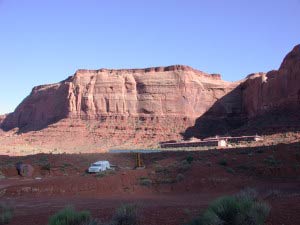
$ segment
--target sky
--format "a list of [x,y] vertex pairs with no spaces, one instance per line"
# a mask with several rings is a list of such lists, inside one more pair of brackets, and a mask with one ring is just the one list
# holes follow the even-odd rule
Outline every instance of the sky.
[[278,69],[283,58],[295,45],[300,43],[300,0],[0,0],[0,114],[11,112],[29,94],[34,86],[38,85],[58,82],[74,74],[77,69],[122,68],[141,68],[155,66],[166,66],[176,64],[184,64],[209,73],[221,73],[223,80],[234,81],[239,80],[254,72],[266,72],[273,69]]

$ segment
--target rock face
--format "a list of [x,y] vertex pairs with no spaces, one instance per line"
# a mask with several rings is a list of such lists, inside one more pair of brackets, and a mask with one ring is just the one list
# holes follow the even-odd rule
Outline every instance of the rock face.
[[[120,121],[119,125],[125,124],[127,127],[130,120],[134,123],[149,121],[148,127],[155,127],[157,123],[168,126],[169,123],[183,124],[182,130],[185,128],[197,118],[202,115],[219,99],[234,89],[238,84],[227,82],[221,80],[220,75],[214,74],[208,74],[186,66],[176,65],[176,66],[148,68],[147,69],[115,70],[104,69],[96,70],[78,70],[75,75],[59,83],[55,84],[39,86],[34,88],[29,96],[18,106],[14,113],[8,115],[2,124],[2,128],[8,130],[17,127],[24,131],[41,129],[53,123],[65,118],[89,120],[95,120],[104,122],[108,120]],[[224,102],[218,113],[223,114],[235,107],[235,101],[231,99],[228,102]]]
[[[249,123],[259,117],[266,116],[253,126],[260,126],[266,119],[275,118],[270,115],[278,111],[284,112],[278,118],[282,118],[283,114],[290,118],[291,125],[300,120],[298,113],[300,104],[300,45],[298,45],[285,57],[279,69],[265,73],[250,74],[246,79],[240,82],[227,82],[222,80],[219,74],[209,74],[199,71],[187,66],[178,65],[166,67],[157,67],[142,69],[112,70],[108,69],[92,70],[78,70],[74,75],[63,81],[55,84],[38,86],[34,88],[29,96],[12,113],[0,118],[0,127],[6,131],[16,128],[23,135],[30,131],[26,144],[35,142],[44,147],[48,143],[55,143],[60,149],[67,141],[70,148],[74,149],[78,146],[85,146],[92,142],[94,147],[101,146],[123,146],[125,142],[132,146],[132,144],[149,143],[155,144],[159,141],[169,140],[195,136],[199,137],[230,133],[234,129],[245,126],[249,130]],[[8,136],[2,139],[8,147]],[[276,118],[269,123],[277,124]],[[287,120],[285,118],[281,124],[285,125]],[[290,112],[294,112],[295,117],[290,116]]]
[[290,111],[298,110],[300,105],[300,45],[296,45],[293,49],[284,59],[279,69],[271,71],[265,74],[265,73],[252,74],[248,78],[242,85],[243,109],[246,113],[249,119],[272,111],[285,111],[286,115]]
[[6,115],[0,115],[0,126],[1,124],[4,120],[6,117]]

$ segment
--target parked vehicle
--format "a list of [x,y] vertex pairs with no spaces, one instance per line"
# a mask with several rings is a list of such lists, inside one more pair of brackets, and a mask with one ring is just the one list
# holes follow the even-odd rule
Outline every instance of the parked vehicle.
[[88,170],[89,173],[95,173],[107,170],[108,169],[110,169],[110,165],[109,161],[99,161],[92,163]]

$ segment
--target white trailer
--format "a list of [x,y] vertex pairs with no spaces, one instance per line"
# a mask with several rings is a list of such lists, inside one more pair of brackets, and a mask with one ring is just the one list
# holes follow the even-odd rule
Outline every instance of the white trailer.
[[107,170],[108,169],[110,169],[110,165],[109,161],[99,161],[92,163],[88,170],[89,173],[95,173]]

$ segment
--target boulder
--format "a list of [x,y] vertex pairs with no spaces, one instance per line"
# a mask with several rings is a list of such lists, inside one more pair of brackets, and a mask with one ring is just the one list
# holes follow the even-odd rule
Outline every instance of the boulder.
[[18,172],[19,175],[23,177],[32,177],[34,170],[34,168],[29,164],[17,163],[16,168]]

